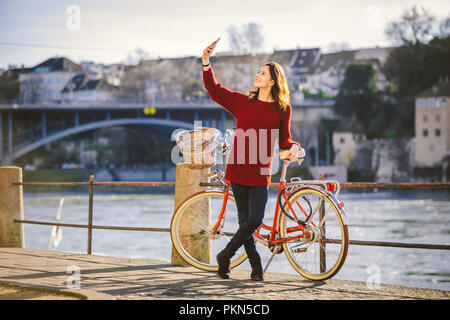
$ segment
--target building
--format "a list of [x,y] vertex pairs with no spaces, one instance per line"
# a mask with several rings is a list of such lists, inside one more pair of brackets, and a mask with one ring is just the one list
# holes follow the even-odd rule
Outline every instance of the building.
[[71,78],[61,92],[61,101],[65,103],[103,103],[115,100],[115,93],[119,87],[110,84],[104,79],[91,78],[88,73],[80,73]]
[[31,68],[26,72],[21,72],[19,75],[19,102],[24,104],[43,103],[56,103],[60,102],[62,89],[66,86],[67,82],[80,72],[83,71],[82,67],[65,57],[59,57],[55,58],[51,58]]
[[312,93],[318,93],[321,89],[326,95],[335,96],[339,93],[340,85],[344,79],[345,73],[348,66],[353,63],[362,63],[371,64],[373,68],[377,71],[375,77],[375,83],[379,89],[385,88],[388,84],[387,80],[380,70],[393,48],[389,47],[382,48],[381,47],[351,50],[347,50],[331,53],[322,53],[319,59],[310,73],[304,75],[301,83],[302,89],[307,89]]
[[120,86],[123,77],[125,72],[126,66],[120,63],[116,64],[112,64],[108,65],[100,63],[96,63],[92,61],[82,61],[80,64],[84,70],[89,71],[95,75],[95,79],[103,79],[109,84],[115,86]]
[[335,154],[335,164],[338,165],[353,166],[358,142],[365,141],[366,137],[364,133],[364,129],[361,123],[354,116],[350,119],[342,119],[339,123],[336,129],[333,133],[332,137],[332,141]]
[[441,79],[430,88],[417,95],[415,101],[415,117],[414,162],[416,167],[430,167],[442,164],[442,161],[445,156],[450,154],[450,84],[447,76],[444,81]]

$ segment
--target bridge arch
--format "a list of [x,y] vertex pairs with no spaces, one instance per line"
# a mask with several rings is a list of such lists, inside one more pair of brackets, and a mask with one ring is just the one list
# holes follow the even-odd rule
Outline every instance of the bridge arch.
[[122,119],[117,119],[98,121],[88,123],[68,128],[66,130],[55,133],[48,136],[23,147],[18,150],[15,150],[10,161],[12,161],[26,154],[31,151],[51,142],[64,138],[68,136],[86,131],[107,127],[126,125],[131,125],[135,124],[140,125],[153,125],[187,129],[194,129],[194,125],[187,122],[167,119],[147,118],[144,119],[140,118],[124,118]]

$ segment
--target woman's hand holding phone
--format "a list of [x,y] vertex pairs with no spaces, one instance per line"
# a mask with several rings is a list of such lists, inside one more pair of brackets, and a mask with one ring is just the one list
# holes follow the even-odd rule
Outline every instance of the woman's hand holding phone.
[[202,57],[202,63],[205,65],[209,63],[209,58],[211,55],[216,45],[220,39],[220,36],[218,39],[211,43],[208,47],[204,49]]

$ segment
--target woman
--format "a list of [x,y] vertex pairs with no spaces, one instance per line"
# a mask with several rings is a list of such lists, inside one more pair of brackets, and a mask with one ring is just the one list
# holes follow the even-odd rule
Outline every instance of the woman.
[[[263,271],[260,257],[256,249],[253,234],[263,221],[265,208],[268,197],[268,187],[270,183],[270,172],[273,149],[272,143],[274,135],[278,135],[280,149],[290,149],[288,159],[292,161],[297,159],[300,144],[291,140],[290,123],[292,110],[289,104],[289,91],[284,73],[280,65],[274,62],[268,62],[264,64],[256,75],[253,83],[254,87],[245,94],[237,91],[231,91],[216,82],[209,60],[218,40],[216,40],[205,49],[202,56],[204,85],[212,100],[224,107],[236,120],[236,134],[234,138],[233,147],[228,160],[225,177],[230,182],[237,205],[239,228],[228,244],[217,256],[217,260],[219,267],[218,273],[221,278],[228,279],[230,259],[243,244],[247,254],[252,270],[251,279],[257,281],[263,281]],[[259,157],[262,149],[269,153],[269,159],[265,161]],[[242,133],[239,139],[238,131]]]

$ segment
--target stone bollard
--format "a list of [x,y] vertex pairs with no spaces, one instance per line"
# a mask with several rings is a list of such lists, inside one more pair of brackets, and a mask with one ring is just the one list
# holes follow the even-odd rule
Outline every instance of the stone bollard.
[[[186,199],[193,194],[204,190],[199,185],[200,182],[209,182],[210,167],[215,164],[216,146],[216,140],[221,132],[216,129],[201,127],[194,130],[187,130],[181,132],[176,135],[175,139],[183,154],[184,159],[186,163],[179,163],[176,167],[175,202],[175,209]],[[210,263],[211,257],[210,240],[202,237],[197,239],[187,236],[183,246],[190,254],[198,260],[206,263]],[[200,216],[206,221],[210,221],[210,208],[209,199],[205,199],[205,202],[201,202],[195,203],[195,208],[191,207],[181,222],[181,226],[178,230],[182,236],[185,231],[192,230],[192,224],[198,219],[193,219],[193,215]],[[171,264],[175,264],[188,265],[172,246]]]
[[[193,194],[203,190],[199,185],[200,182],[207,182],[210,169],[209,167],[192,168],[187,163],[181,163],[176,166],[175,202],[174,208],[177,208],[185,199]],[[188,244],[191,249],[190,254],[200,260],[209,263],[210,257],[208,239],[195,240]],[[172,246],[171,264],[188,265],[176,251]],[[203,208],[195,212],[195,214],[202,214],[204,218],[209,220],[209,206],[203,206]],[[182,221],[182,225],[188,230],[190,227],[193,220],[188,217]]]
[[5,166],[0,168],[0,247],[15,247],[24,248],[24,228],[23,224],[14,222],[14,219],[23,220],[24,216],[23,209],[23,185],[13,185],[13,182],[22,182],[22,168],[13,166]]

